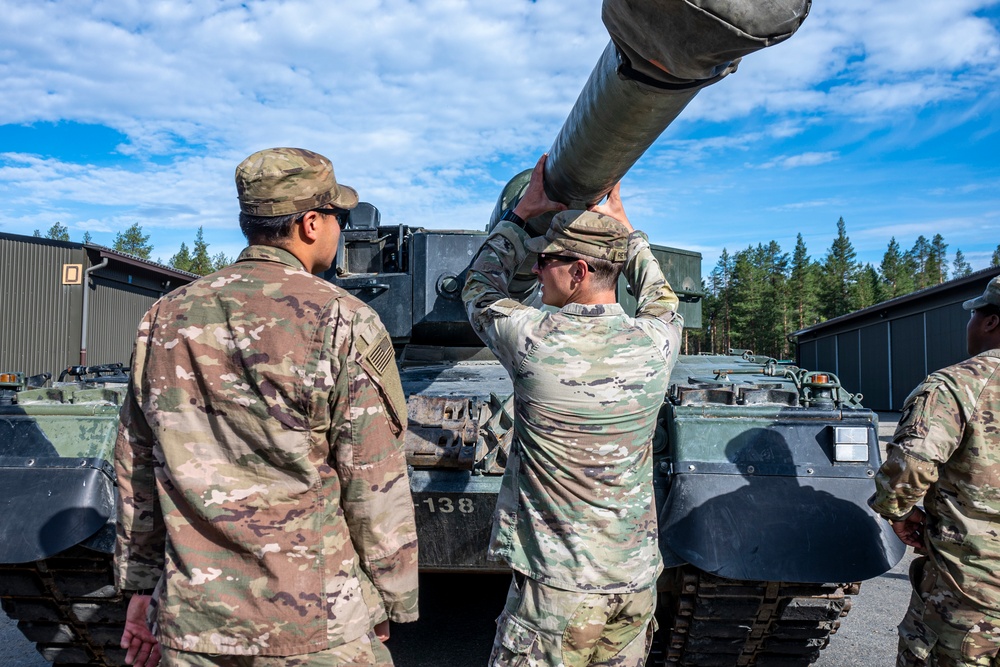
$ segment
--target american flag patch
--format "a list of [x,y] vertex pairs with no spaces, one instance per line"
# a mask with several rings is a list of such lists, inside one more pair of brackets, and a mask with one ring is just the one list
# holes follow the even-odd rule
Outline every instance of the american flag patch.
[[369,363],[378,375],[382,374],[393,356],[393,349],[389,335],[383,335],[378,342],[369,349],[366,356]]

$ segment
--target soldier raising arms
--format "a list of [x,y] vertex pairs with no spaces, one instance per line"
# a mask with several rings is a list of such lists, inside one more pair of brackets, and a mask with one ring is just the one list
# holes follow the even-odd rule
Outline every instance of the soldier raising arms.
[[[933,373],[908,396],[887,457],[876,478],[877,490],[872,507],[889,520],[901,540],[925,554],[910,566],[914,590],[909,608],[899,628],[898,667],[1000,666],[1000,419],[1000,278],[993,278],[982,296],[962,304],[971,314],[967,327],[967,346],[972,358]],[[916,506],[923,497],[924,510]]]
[[[387,618],[400,623],[417,619],[417,557],[416,534],[402,442],[408,417],[390,340],[377,315],[363,303],[317,276],[332,265],[347,212],[358,203],[356,191],[337,183],[330,160],[309,150],[277,148],[254,153],[236,171],[241,227],[250,244],[233,265],[176,290],[155,303],[138,327],[130,389],[123,409],[115,459],[121,494],[117,556],[119,587],[132,593],[123,641],[128,663],[152,667],[162,654],[164,665],[392,665],[382,641],[389,635]],[[147,609],[155,637],[146,626]]]
[[[536,166],[523,198],[494,230],[472,264],[463,295],[472,324],[510,374],[514,385],[514,438],[497,504],[489,556],[506,561],[516,573],[498,627],[490,664],[534,667],[600,665],[638,667],[644,663],[651,639],[656,577],[661,570],[652,482],[652,435],[678,349],[682,320],[676,312],[677,300],[649,249],[645,235],[632,230],[615,186],[606,204],[587,211],[557,212],[545,236],[528,239],[522,220],[565,207],[546,198],[543,186],[544,155]],[[542,302],[552,308],[539,311],[508,298],[509,281],[530,252],[538,253],[534,271],[541,283]],[[637,317],[628,317],[616,300],[617,275],[623,271],[639,301]]]

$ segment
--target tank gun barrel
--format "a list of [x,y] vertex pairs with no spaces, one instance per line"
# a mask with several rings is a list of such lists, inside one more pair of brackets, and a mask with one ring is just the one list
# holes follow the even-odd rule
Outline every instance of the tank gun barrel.
[[734,71],[741,57],[789,38],[798,28],[810,10],[811,0],[704,0],[697,2],[681,0],[604,0],[602,17],[612,37],[549,151],[545,175],[550,197],[574,208],[583,208],[601,200],[702,88],[715,83]]

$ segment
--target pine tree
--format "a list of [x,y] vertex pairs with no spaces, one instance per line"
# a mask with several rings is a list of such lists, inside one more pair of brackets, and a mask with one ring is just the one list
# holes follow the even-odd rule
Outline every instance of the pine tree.
[[936,234],[931,241],[926,270],[928,286],[940,284],[947,280],[947,250],[948,244],[944,243],[944,240],[941,234]]
[[786,335],[789,329],[788,299],[789,295],[788,282],[789,255],[782,252],[779,244],[773,240],[766,246],[760,246],[765,285],[764,290],[764,300],[760,314],[760,329],[761,333],[760,348],[764,353],[776,358],[783,359],[788,357],[791,350]]
[[995,267],[1000,266],[1000,243],[992,254],[991,262],[991,266]]
[[92,242],[92,237],[89,231],[85,231],[82,241],[85,244],[91,244]]
[[726,353],[730,346],[729,334],[731,325],[730,318],[730,293],[729,286],[732,269],[732,259],[724,247],[716,265],[710,273],[702,315],[709,329],[706,343],[712,353]]
[[852,308],[852,286],[857,279],[858,265],[855,251],[846,233],[846,224],[841,216],[837,224],[838,234],[828,251],[823,264],[822,287],[821,291],[822,301],[821,308],[824,316],[829,319],[848,313]]
[[203,231],[203,227],[199,227],[195,239],[191,253],[191,262],[189,271],[198,275],[207,275],[215,270],[212,259],[208,252],[208,245],[204,240]]
[[897,240],[892,236],[879,268],[882,280],[884,297],[890,299],[910,293],[914,290],[914,278],[908,257],[903,254]]
[[970,264],[966,260],[961,250],[957,248],[953,263],[953,274],[954,278],[959,278],[971,275],[972,271]]
[[797,330],[803,329],[819,322],[817,285],[819,267],[809,256],[801,232],[797,239],[791,262],[791,272],[788,284],[791,302],[793,328]]
[[869,263],[860,269],[853,293],[853,305],[854,309],[858,310],[869,307],[884,300],[883,287],[882,281],[875,267]]
[[931,284],[928,278],[928,262],[931,252],[931,247],[926,237],[920,235],[911,249],[906,256],[914,277],[914,289],[923,289]]
[[114,240],[113,249],[118,252],[126,253],[145,260],[149,259],[153,248],[149,241],[150,235],[143,235],[141,226],[137,221],[124,231],[117,234]]
[[226,256],[224,252],[220,252],[212,257],[213,270],[216,271],[221,270],[234,262]]
[[33,232],[32,236],[35,237],[40,238],[43,236],[42,235],[39,229],[35,229]]
[[751,246],[734,254],[730,285],[731,317],[731,337],[732,345],[738,348],[750,349],[757,353],[763,354],[762,345],[762,333],[759,321],[759,315],[764,297],[761,254]]
[[191,272],[191,257],[186,243],[182,242],[178,252],[169,259],[169,266],[182,271]]
[[49,229],[46,234],[45,237],[49,239],[64,241],[69,241],[70,239],[68,228],[59,222],[55,222]]

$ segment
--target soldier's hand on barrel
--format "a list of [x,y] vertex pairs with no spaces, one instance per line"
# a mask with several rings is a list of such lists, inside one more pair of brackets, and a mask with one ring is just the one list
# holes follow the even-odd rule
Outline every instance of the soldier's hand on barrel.
[[524,220],[528,220],[550,211],[559,211],[566,210],[566,205],[549,199],[544,189],[544,165],[548,154],[543,154],[537,162],[531,174],[529,183],[522,197],[514,209],[514,213]]
[[904,519],[899,521],[893,521],[891,524],[893,530],[902,542],[916,549],[923,549],[923,535],[926,517],[923,511],[919,508],[914,508],[912,512]]
[[160,661],[161,653],[159,644],[155,637],[150,630],[147,623],[147,614],[153,596],[136,594],[131,597],[127,610],[125,626],[120,646],[126,650],[125,662],[134,667],[156,667]]
[[631,232],[634,230],[624,210],[621,199],[620,192],[621,183],[617,182],[608,195],[604,203],[592,205],[589,210],[607,215],[614,218],[620,222]]

